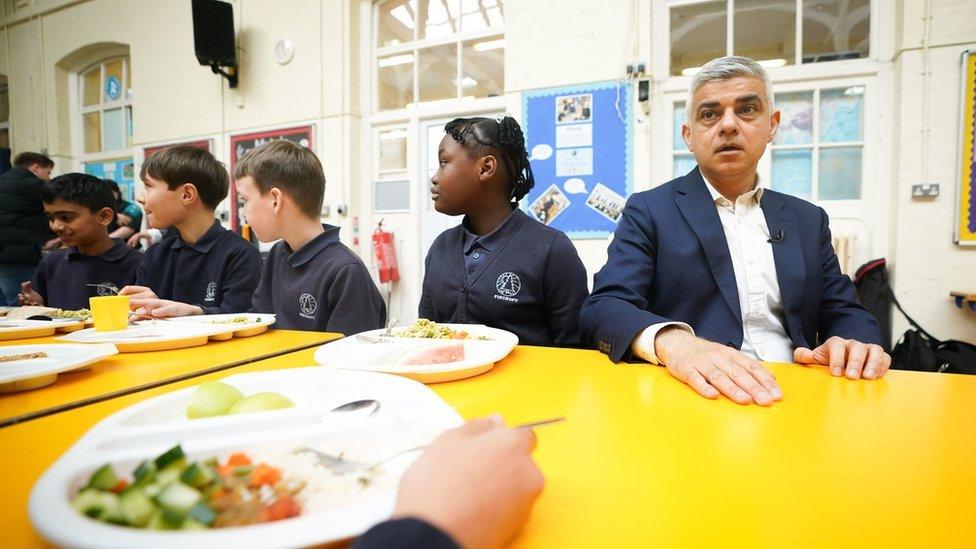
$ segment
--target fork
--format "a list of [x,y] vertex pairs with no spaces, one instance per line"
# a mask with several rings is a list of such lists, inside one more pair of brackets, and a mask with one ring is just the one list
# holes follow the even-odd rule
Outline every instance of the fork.
[[[428,445],[421,445],[397,452],[371,464],[325,453],[310,447],[299,448],[295,453],[309,453],[316,457],[318,463],[338,474],[342,475],[357,472],[368,472],[397,457],[410,453],[426,449]],[[566,417],[557,417],[521,424],[513,427],[515,429],[529,429],[541,426],[565,421]]]
[[112,292],[111,296],[112,295],[118,295],[119,291],[121,290],[112,284],[96,283],[86,283],[85,285],[90,287],[105,288]]

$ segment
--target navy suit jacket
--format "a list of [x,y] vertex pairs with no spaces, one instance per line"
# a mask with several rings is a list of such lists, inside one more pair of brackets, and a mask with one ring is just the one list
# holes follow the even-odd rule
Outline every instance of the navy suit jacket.
[[[688,174],[649,191],[634,193],[628,200],[609,250],[607,264],[595,275],[593,291],[581,310],[581,336],[584,342],[608,354],[614,362],[630,358],[630,344],[645,327],[667,321],[683,321],[692,326],[699,337],[741,349],[743,328],[733,265],[717,209],[697,167]],[[881,333],[873,316],[858,302],[852,281],[841,272],[832,246],[826,211],[804,200],[766,189],[760,203],[771,235],[783,234],[782,240],[771,243],[786,320],[786,330],[795,347],[812,347],[834,335],[869,343],[882,344]]]

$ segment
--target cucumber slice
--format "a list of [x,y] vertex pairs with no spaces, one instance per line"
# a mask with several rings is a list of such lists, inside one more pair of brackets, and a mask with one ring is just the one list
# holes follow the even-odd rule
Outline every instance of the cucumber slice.
[[134,485],[141,486],[149,483],[153,478],[156,472],[156,468],[154,462],[147,460],[145,460],[138,466],[134,472]]
[[184,531],[188,531],[207,530],[208,526],[188,516],[184,520],[180,528],[180,529]]
[[180,445],[177,445],[162,454],[155,459],[155,465],[158,470],[164,469],[173,464],[180,463],[181,459],[183,464],[185,464],[185,455]]
[[164,486],[176,481],[179,479],[182,470],[178,467],[171,467],[157,472],[154,482]]
[[89,481],[87,488],[93,488],[108,491],[118,485],[119,480],[114,470],[111,465],[107,464],[97,470],[92,476]]
[[119,498],[116,494],[92,488],[87,488],[79,493],[72,502],[72,506],[81,513],[92,518],[103,521],[121,523],[123,520],[120,511]]
[[201,501],[192,506],[187,514],[187,520],[193,519],[194,520],[205,526],[209,526],[213,524],[216,519],[217,513],[210,507]]
[[163,507],[178,513],[182,516],[202,498],[201,493],[193,488],[180,482],[173,482],[165,487],[156,498],[157,502]]
[[120,497],[120,507],[121,515],[127,525],[142,527],[146,525],[156,508],[149,497],[140,488],[132,487],[123,491]]
[[174,530],[180,528],[183,523],[183,515],[163,508],[156,508],[152,513],[147,523],[146,527],[155,530]]
[[196,488],[200,488],[211,482],[214,478],[215,474],[209,466],[199,462],[193,462],[179,477],[183,483]]
[[143,491],[148,497],[153,498],[157,497],[162,490],[164,486],[160,483],[156,481],[153,481],[141,487]]

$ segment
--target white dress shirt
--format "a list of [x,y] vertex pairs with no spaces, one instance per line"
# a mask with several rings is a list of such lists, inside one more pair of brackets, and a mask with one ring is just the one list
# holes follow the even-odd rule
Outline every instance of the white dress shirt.
[[[734,203],[726,198],[706,179],[706,186],[715,203],[727,242],[735,276],[743,328],[743,342],[741,351],[748,356],[767,361],[793,362],[793,345],[785,329],[785,315],[777,279],[772,246],[768,241],[770,235],[760,203],[764,190],[758,179],[754,189],[738,197]],[[633,353],[652,363],[659,364],[653,343],[657,333],[665,327],[676,326],[692,333],[693,329],[685,323],[668,322],[651,325],[637,336],[631,346]]]

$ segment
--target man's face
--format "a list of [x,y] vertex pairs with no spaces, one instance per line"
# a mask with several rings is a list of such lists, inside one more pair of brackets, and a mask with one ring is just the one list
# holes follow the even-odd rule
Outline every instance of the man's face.
[[37,177],[45,181],[49,181],[51,177],[53,166],[49,167],[44,167],[39,164],[33,164],[27,168]]
[[714,80],[702,86],[694,93],[688,122],[682,128],[682,135],[689,149],[694,155],[703,175],[710,179],[715,180],[754,175],[759,160],[763,154],[767,143],[772,142],[779,124],[780,112],[771,110],[762,80],[746,77],[738,77],[726,80]]

